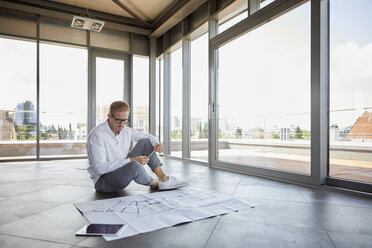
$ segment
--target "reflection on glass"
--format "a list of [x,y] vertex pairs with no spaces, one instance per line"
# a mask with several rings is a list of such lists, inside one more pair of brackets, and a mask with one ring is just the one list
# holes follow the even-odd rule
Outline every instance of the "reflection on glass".
[[47,44],[41,44],[40,47],[40,157],[70,156],[82,156],[86,155],[85,145],[87,134],[87,50],[83,49]]
[[355,0],[351,6],[347,0],[332,0],[330,3],[330,82],[330,127],[329,131],[330,135],[330,176],[347,179],[372,183],[372,107],[372,34],[369,30],[372,28],[372,24],[370,16],[372,9],[372,2],[367,0]]
[[170,54],[171,60],[171,121],[171,145],[170,150],[172,156],[182,157],[182,49],[180,48]]
[[120,101],[124,100],[124,60],[111,59],[107,58],[97,57],[96,60],[96,125],[100,124],[107,120],[107,115],[109,111],[110,104],[115,101]]
[[261,9],[270,4],[274,2],[276,0],[261,0],[260,6],[260,10]]
[[162,138],[162,129],[161,131],[162,126],[161,122],[162,104],[162,95],[163,95],[161,91],[163,89],[162,85],[163,81],[163,71],[162,73],[163,67],[163,60],[161,59],[157,59],[156,62],[156,74],[157,72],[156,81],[156,105],[157,103],[156,112],[156,135],[159,139],[161,143],[163,143]]
[[156,59],[156,69],[155,67],[156,74],[155,78],[156,78],[155,88],[156,100],[156,106],[155,123],[155,136],[159,138],[160,141],[160,75],[159,71],[160,65],[160,59]]
[[0,38],[0,132],[0,159],[36,158],[36,133],[37,129],[36,102],[36,42],[30,42],[4,38]]
[[163,127],[164,119],[164,61],[162,58],[160,61],[160,69],[159,67],[160,73],[160,86],[159,91],[160,103],[159,107],[160,115],[159,114],[160,121],[160,125],[159,129],[160,135],[160,140],[163,144],[164,142],[164,131]]
[[133,114],[133,121],[132,126],[135,130],[148,133],[149,131],[149,59],[144,57],[133,56],[133,104],[132,108]]
[[192,41],[191,42],[191,114],[190,131],[191,135],[191,158],[197,160],[208,161],[208,32],[202,36]]
[[229,20],[224,22],[220,24],[219,24],[218,28],[218,32],[221,33],[229,28],[233,26],[239,22],[247,17],[248,17],[248,11],[246,10],[244,11],[236,16],[235,16]]
[[217,159],[219,160],[247,165],[263,167],[308,174],[310,173],[310,31],[310,4],[307,3],[291,11],[219,48],[218,89],[218,144]]

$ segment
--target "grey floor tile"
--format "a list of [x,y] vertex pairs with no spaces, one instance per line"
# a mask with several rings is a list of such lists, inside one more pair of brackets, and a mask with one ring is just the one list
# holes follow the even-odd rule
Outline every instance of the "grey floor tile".
[[213,173],[206,173],[204,174],[199,174],[191,179],[190,181],[197,181],[209,183],[213,183],[230,184],[236,184],[240,183],[242,177],[241,176],[231,175],[227,175],[225,176],[221,174]]
[[372,224],[372,209],[370,208],[343,206],[323,204],[313,203],[309,203],[314,212],[317,216],[320,222],[321,222],[325,229],[335,231],[342,231],[356,233],[362,233],[372,235],[371,222]]
[[36,214],[0,227],[0,233],[4,234],[21,236],[24,237],[63,243],[73,245],[75,245],[85,239],[85,237],[76,237],[75,232],[80,229],[83,225],[89,223],[72,204],[65,204],[44,212]]
[[94,188],[94,184],[92,180],[90,179],[80,179],[78,180],[77,180],[71,183],[66,184],[68,185],[75,186],[82,186]]
[[[22,174],[18,171],[10,171],[0,173],[0,182],[7,183],[30,183],[47,184],[51,184],[55,185],[71,183],[75,181],[84,178],[81,172],[76,173],[72,173],[66,174],[67,173],[54,174],[46,173],[39,169],[36,169],[32,171],[22,171]],[[61,167],[59,170],[64,171]]]
[[[198,174],[197,173],[193,173],[187,172],[189,173],[181,172],[177,171],[179,172],[168,172],[167,175],[175,177],[180,180],[189,182],[190,181],[194,179]],[[154,175],[153,178],[155,178]]]
[[0,234],[0,247],[5,248],[67,248],[71,247],[71,245],[59,243],[45,241],[39,240],[20,237],[5,235]]
[[55,185],[49,184],[29,183],[18,183],[0,182],[0,197],[6,198],[18,196],[22,195],[36,191],[38,191],[49,188],[54,187],[55,187]]
[[238,247],[247,248],[245,247],[276,248],[282,248],[299,247],[303,248],[308,247],[315,247],[319,248],[324,247],[328,248],[330,247],[334,247],[326,232],[322,230],[275,225],[242,222],[238,221],[222,220],[218,224],[206,247],[214,248],[223,247],[227,247],[231,248]]
[[[0,208],[2,212],[0,219],[0,247],[13,247],[23,243],[30,247],[203,247],[216,227],[207,247],[333,247],[330,236],[337,247],[368,247],[371,242],[372,231],[368,229],[372,220],[372,205],[369,199],[362,197],[319,189],[308,188],[297,185],[211,168],[193,163],[167,158],[161,158],[164,164],[164,170],[171,175],[189,182],[189,187],[202,188],[240,197],[248,203],[257,207],[222,216],[168,228],[108,243],[99,237],[75,237],[75,232],[88,222],[71,203],[150,193],[155,192],[147,187],[132,183],[125,189],[115,193],[107,194],[96,192],[86,170],[89,161],[83,160],[37,161],[32,162],[0,163]],[[154,174],[146,167],[150,175],[155,178]]]
[[247,175],[243,176],[241,181],[240,184],[245,185],[251,185],[269,187],[291,187],[293,188],[302,187],[297,185],[279,181],[271,179]]
[[372,246],[372,235],[360,234],[353,233],[341,232],[328,231],[328,234],[335,244],[337,248],[371,248]]
[[136,189],[137,190],[129,189],[124,189],[117,192],[109,193],[107,193],[95,192],[86,196],[81,197],[70,202],[72,203],[85,202],[97,200],[101,200],[113,198],[118,197],[131,196],[136,195],[149,193],[153,192],[157,192],[156,191],[146,188],[144,190]]
[[0,201],[0,207],[1,211],[0,220],[0,226],[13,222],[32,215],[48,210],[61,205],[61,203],[53,202],[38,201],[30,200],[22,200],[6,199]]
[[355,206],[372,208],[372,199],[371,197],[363,196],[352,195],[352,194],[340,192],[336,192],[325,189],[321,190],[304,190],[302,191],[305,197],[308,202],[339,205],[348,206]]
[[18,197],[14,197],[13,199],[32,200],[49,201],[66,203],[87,195],[96,193],[93,187],[91,188],[80,186],[63,185],[59,185],[52,188],[50,188],[36,192],[31,193],[26,195],[23,195]]
[[313,212],[311,208],[307,203],[293,202],[278,201],[268,200],[255,200],[243,199],[249,204],[255,206],[254,208],[246,209],[241,211],[228,214],[222,217],[223,220],[240,221],[248,222],[252,223],[271,224],[285,225],[297,227],[304,227],[318,229],[323,229],[321,224]]
[[233,195],[233,194],[238,186],[238,182],[223,183],[217,182],[211,182],[197,181],[193,180],[188,182],[189,183],[188,187],[190,187],[208,190],[215,191],[219,193],[221,193],[229,195]]
[[146,247],[162,247],[166,248],[183,247],[204,247],[208,239],[212,233],[220,217],[216,217],[184,224],[171,227],[152,232],[141,234],[123,239],[107,242],[103,238],[91,237],[79,243],[78,245],[86,247],[91,247],[104,248],[108,247],[112,248],[121,247],[131,248]]
[[240,197],[251,199],[264,199],[273,200],[286,201],[303,202],[307,202],[305,198],[300,190],[296,188],[284,187],[270,187],[264,186],[248,185],[244,185],[240,184],[233,196]]

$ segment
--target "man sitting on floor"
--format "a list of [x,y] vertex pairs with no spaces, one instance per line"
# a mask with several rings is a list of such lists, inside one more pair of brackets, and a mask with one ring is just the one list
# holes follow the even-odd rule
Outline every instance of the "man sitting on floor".
[[[147,185],[154,189],[164,190],[173,189],[185,186],[186,184],[177,180],[175,177],[167,176],[162,169],[162,164],[155,152],[149,157],[148,157],[154,150],[158,152],[163,152],[164,148],[157,138],[152,135],[138,132],[127,126],[126,125],[129,120],[130,107],[125,101],[115,101],[110,106],[110,111],[108,114],[108,120],[96,127],[89,133],[86,146],[89,160],[89,165],[88,170],[95,185],[96,191],[103,192],[116,192],[128,186],[133,179],[137,184]],[[143,166],[147,164],[156,175],[159,180],[155,180],[149,176]],[[130,150],[131,141],[137,141],[137,144]]]

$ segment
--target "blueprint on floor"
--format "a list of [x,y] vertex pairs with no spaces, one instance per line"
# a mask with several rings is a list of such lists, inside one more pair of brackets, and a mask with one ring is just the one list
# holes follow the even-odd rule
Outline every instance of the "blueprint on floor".
[[127,237],[160,229],[183,223],[195,221],[219,215],[246,209],[252,206],[237,198],[212,191],[192,188],[184,188],[171,191],[167,191],[130,196],[114,198],[74,204],[82,213],[90,223],[119,224],[128,224],[128,227],[118,236],[104,236],[105,240],[109,241]]

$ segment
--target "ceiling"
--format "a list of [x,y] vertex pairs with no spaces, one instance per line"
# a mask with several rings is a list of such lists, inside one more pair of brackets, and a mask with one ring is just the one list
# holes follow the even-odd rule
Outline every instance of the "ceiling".
[[73,6],[79,7],[90,10],[94,10],[104,12],[110,14],[136,19],[141,22],[142,21],[149,24],[153,23],[164,11],[177,1],[171,0],[49,0],[49,1],[61,3]]
[[26,5],[38,7],[67,13],[75,15],[83,15],[106,21],[109,21],[144,28],[150,30],[150,37],[159,37],[172,27],[190,14],[207,1],[208,0],[17,0],[16,2]]

